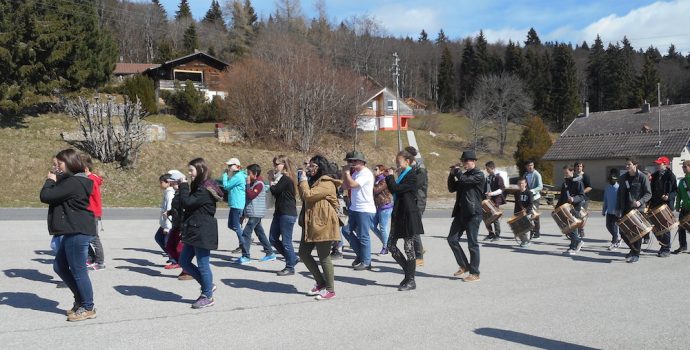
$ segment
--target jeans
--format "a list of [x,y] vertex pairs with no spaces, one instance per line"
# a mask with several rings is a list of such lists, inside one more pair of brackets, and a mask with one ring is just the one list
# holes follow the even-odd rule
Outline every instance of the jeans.
[[[482,221],[482,214],[464,218],[456,217],[453,220],[447,240],[455,257],[457,264],[461,267],[469,267],[469,272],[472,274],[479,275],[480,254],[478,240],[478,233],[480,224]],[[459,241],[465,231],[467,231],[468,248],[470,255],[469,263],[466,255],[460,245]]]
[[93,291],[86,264],[87,255],[89,245],[92,239],[92,235],[76,234],[70,234],[68,235],[63,235],[59,245],[53,266],[54,270],[69,288],[74,296],[75,302],[88,310],[94,310]]
[[293,228],[298,216],[283,215],[279,215],[273,217],[269,232],[269,239],[271,244],[279,254],[280,254],[285,258],[286,264],[286,269],[293,270],[297,262],[297,259],[292,242]]
[[620,241],[620,237],[619,230],[617,223],[618,218],[616,215],[610,214],[606,214],[606,225],[608,232],[612,235],[612,239],[611,243],[616,243]]
[[258,217],[249,217],[242,233],[242,238],[241,242],[242,246],[242,256],[249,258],[250,256],[250,247],[252,240],[252,232],[255,232],[259,240],[262,245],[264,250],[267,255],[273,255],[273,250],[269,241],[265,234],[264,230],[261,224],[262,218]]
[[228,228],[236,232],[238,239],[238,246],[242,247],[242,235],[243,233],[240,220],[244,209],[230,208],[228,219]]
[[[328,291],[333,292],[334,290],[334,269],[331,258],[330,252],[332,243],[331,241],[317,242],[305,242],[302,240],[299,247],[299,254],[300,258],[310,272],[314,277],[315,281],[318,286],[324,286]],[[312,255],[313,248],[316,248],[317,252],[323,271],[322,273]]]
[[[183,270],[193,277],[201,286],[202,294],[208,298],[211,298],[213,293],[213,277],[209,262],[210,258],[210,250],[185,244],[182,250],[179,263]],[[195,255],[198,267],[191,262]]]
[[341,238],[340,242],[337,242],[337,247],[342,249],[343,245],[343,237],[349,244],[350,240],[351,232],[349,222],[342,227],[341,228]]
[[390,223],[392,212],[392,207],[387,209],[379,210],[375,215],[374,220],[374,224],[372,229],[375,235],[380,239],[382,243],[384,248],[386,248],[389,237],[390,227]]
[[[681,226],[678,230],[677,233],[678,234],[680,247],[687,248],[687,244],[686,229]],[[685,209],[681,209],[679,214],[679,218],[681,219],[690,212],[690,210]]]
[[168,240],[168,234],[165,233],[163,228],[161,226],[154,235],[154,239],[159,246],[162,250],[163,252],[167,254],[166,244]]
[[62,236],[52,236],[50,246],[52,251],[54,255],[56,255],[60,245]]
[[369,231],[373,226],[375,215],[375,213],[371,213],[350,211],[349,215],[350,237],[349,242],[357,257],[363,264],[367,266],[371,264],[371,245]]

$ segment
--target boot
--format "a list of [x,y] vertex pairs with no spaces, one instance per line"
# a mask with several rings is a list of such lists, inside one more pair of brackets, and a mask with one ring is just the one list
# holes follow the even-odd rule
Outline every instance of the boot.
[[405,268],[406,276],[407,283],[404,284],[399,287],[399,291],[407,291],[416,289],[415,274],[416,267],[416,263],[415,260],[409,260],[411,261],[406,261],[406,263],[407,267]]
[[405,278],[399,283],[399,290],[401,290],[400,288],[404,288],[402,287],[407,284],[409,280],[409,276],[407,264],[407,261],[403,262],[405,263],[400,264],[403,270]]

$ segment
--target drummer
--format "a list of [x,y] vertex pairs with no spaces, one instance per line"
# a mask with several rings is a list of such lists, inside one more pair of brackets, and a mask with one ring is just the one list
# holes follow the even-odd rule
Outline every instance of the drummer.
[[[585,210],[588,210],[589,199],[588,194],[592,189],[591,185],[591,181],[589,175],[584,172],[584,165],[582,161],[576,161],[574,164],[575,171],[574,180],[577,181],[582,181],[584,189],[584,200],[582,206]],[[579,231],[581,239],[585,237],[584,227],[585,225],[584,221]]]
[[[574,207],[574,216],[579,219],[582,205],[584,201],[584,189],[582,181],[574,181],[573,177],[574,173],[574,168],[569,165],[565,165],[563,168],[564,181],[562,185],[558,202],[555,208],[557,208],[564,204],[569,203]],[[569,249],[562,254],[566,255],[578,255],[583,243],[579,233],[579,228],[575,228],[570,234],[569,237],[571,241]]]
[[[518,179],[519,193],[515,193],[515,198],[514,215],[523,214],[530,215],[531,217],[533,210],[533,196],[531,191],[527,189],[527,182],[526,178],[522,177]],[[529,238],[527,234],[524,234],[519,237],[521,241],[520,247],[524,248],[529,246],[530,242]]]
[[[627,171],[619,178],[618,201],[618,208],[617,212],[622,216],[624,216],[633,210],[637,210],[641,213],[644,211],[645,205],[652,195],[649,181],[647,176],[638,170],[638,161],[633,158],[627,158],[625,164]],[[621,236],[630,249],[630,251],[626,256],[626,262],[631,263],[638,262],[642,243],[642,239],[631,244],[625,235]]]
[[[487,171],[486,191],[485,195],[487,199],[491,200],[496,207],[496,208],[500,210],[500,206],[505,203],[503,192],[505,191],[505,186],[503,178],[500,174],[497,173],[495,163],[492,161],[488,161],[485,165],[486,173]],[[493,222],[493,228],[491,223],[484,223],[489,233],[484,240],[499,241],[501,232],[500,223],[500,217]]]
[[[650,202],[650,209],[652,210],[662,205],[666,204],[669,208],[673,208],[677,189],[676,178],[669,166],[669,158],[662,156],[655,161],[658,170],[652,174],[651,183],[651,190],[652,194]],[[670,232],[666,232],[661,237],[657,237],[660,244],[660,249],[657,256],[662,257],[670,257],[670,252],[671,236]]]
[[[679,213],[679,219],[681,220],[688,215],[690,215],[690,160],[685,160],[682,165],[684,176],[681,180],[678,190],[678,194],[675,203],[675,208]],[[678,254],[687,251],[687,244],[686,229],[681,226],[678,230],[679,241],[680,245],[678,249],[674,250],[672,254]]]

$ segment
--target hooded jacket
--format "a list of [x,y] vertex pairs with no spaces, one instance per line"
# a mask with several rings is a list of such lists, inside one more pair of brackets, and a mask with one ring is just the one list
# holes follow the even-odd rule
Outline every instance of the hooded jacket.
[[40,192],[40,201],[49,205],[48,215],[47,219],[48,223],[48,230],[51,235],[60,235],[75,234],[96,235],[97,231],[94,213],[88,209],[89,203],[89,198],[93,190],[93,181],[87,177],[83,172],[75,175],[65,175],[57,182],[50,179],[46,180]]
[[300,218],[299,225],[303,227],[303,240],[306,242],[315,242],[336,241],[340,241],[340,228],[337,210],[339,203],[337,191],[343,182],[325,175],[316,180],[311,187],[308,181],[299,181],[299,192],[304,204]]
[[217,249],[218,245],[218,228],[217,221],[214,216],[216,211],[216,203],[222,200],[223,193],[219,186],[212,180],[208,180],[191,191],[189,183],[181,183],[179,186],[179,192],[180,200],[183,210],[183,217],[181,227],[181,241],[186,244],[196,247],[211,250]]

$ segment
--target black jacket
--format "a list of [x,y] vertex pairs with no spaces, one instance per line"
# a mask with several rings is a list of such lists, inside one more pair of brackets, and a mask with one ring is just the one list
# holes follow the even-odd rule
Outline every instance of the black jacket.
[[456,192],[456,200],[452,215],[452,217],[461,217],[465,218],[476,215],[482,215],[483,213],[481,205],[481,201],[485,198],[484,193],[486,186],[486,180],[483,172],[476,168],[463,173],[459,172],[455,173],[452,170],[449,175],[447,183],[449,192]]
[[275,199],[275,205],[274,216],[284,215],[293,216],[297,216],[296,201],[294,181],[284,174],[277,183],[269,188]]
[[568,203],[568,198],[571,197],[574,202],[571,203],[577,212],[579,212],[585,200],[584,189],[583,181],[575,180],[572,178],[566,178],[561,187],[560,195],[556,207],[559,207],[564,204]]
[[218,228],[217,221],[214,216],[216,211],[216,202],[222,199],[222,193],[214,193],[214,190],[205,187],[200,185],[195,191],[190,193],[190,187],[188,183],[182,183],[179,187],[179,196],[184,212],[181,227],[181,241],[192,246],[212,250],[218,249]]
[[[667,204],[673,210],[675,198],[678,188],[675,175],[673,173],[670,169],[666,169],[662,172],[657,171],[652,175],[651,184],[651,189],[652,195],[650,201],[650,208],[655,208],[663,204]],[[669,197],[667,201],[662,200],[662,195],[668,195]]]
[[506,203],[504,194],[505,190],[505,186],[503,178],[500,174],[496,173],[493,175],[488,175],[486,184],[487,188],[487,192],[492,192],[501,189],[502,193],[498,195],[491,197],[492,202],[498,206],[502,205]]
[[410,238],[417,234],[423,234],[424,231],[421,219],[421,215],[417,201],[417,177],[413,168],[402,180],[398,185],[391,174],[385,178],[388,189],[395,197],[391,220],[391,236],[401,238]]
[[635,201],[639,201],[640,205],[637,209],[641,212],[643,212],[645,208],[645,204],[652,198],[650,183],[646,175],[638,170],[636,174],[632,176],[627,172],[622,175],[619,180],[618,197],[618,211],[621,216],[625,215],[630,211],[634,209],[632,205]]
[[422,167],[417,163],[413,168],[417,178],[417,204],[421,215],[423,215],[425,210],[427,201],[428,183],[428,176],[427,169]]
[[178,190],[173,198],[171,205],[171,208],[168,214],[171,216],[172,229],[177,229],[178,231],[181,227],[183,216],[183,210],[179,190]]
[[533,193],[528,189],[524,192],[514,193],[515,198],[514,215],[524,210],[527,214],[531,214],[533,209]]
[[88,210],[89,202],[89,197],[93,189],[93,181],[82,174],[71,176],[64,176],[57,182],[50,179],[45,182],[43,187],[40,192],[40,201],[49,205],[48,216],[48,230],[51,235],[82,234],[89,235],[96,235],[97,231],[94,213]]

